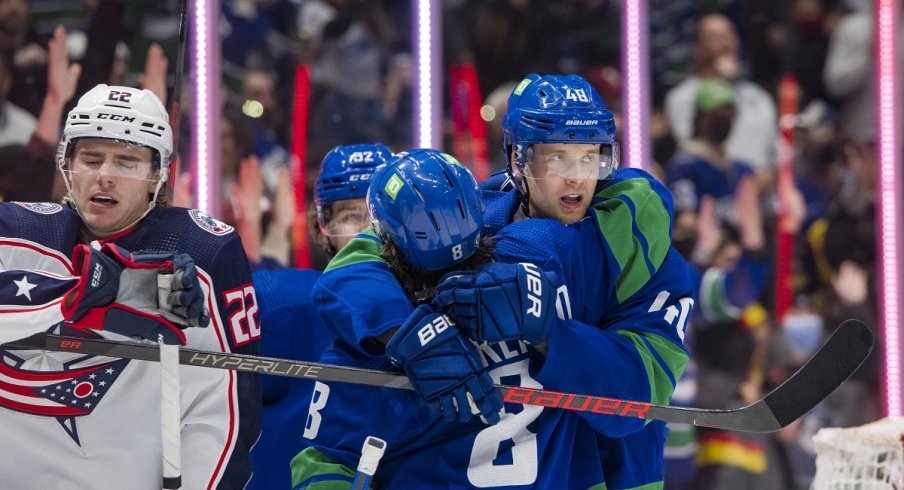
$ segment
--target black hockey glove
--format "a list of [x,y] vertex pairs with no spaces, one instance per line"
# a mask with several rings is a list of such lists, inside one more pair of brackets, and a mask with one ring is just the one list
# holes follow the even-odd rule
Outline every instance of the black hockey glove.
[[105,244],[99,251],[85,245],[76,246],[72,259],[73,267],[80,278],[74,287],[66,294],[63,305],[63,318],[74,323],[69,328],[103,330],[139,339],[156,341],[161,337],[165,342],[185,344],[184,327],[207,327],[210,319],[193,259],[186,254],[165,252],[159,253],[133,254],[114,244]]

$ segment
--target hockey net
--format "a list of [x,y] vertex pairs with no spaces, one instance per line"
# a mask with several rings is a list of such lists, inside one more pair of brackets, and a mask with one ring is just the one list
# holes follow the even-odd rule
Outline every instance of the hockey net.
[[822,428],[814,435],[813,440],[817,455],[816,462],[816,473],[811,489],[816,490],[904,490],[904,418],[885,418],[862,426],[847,428]]

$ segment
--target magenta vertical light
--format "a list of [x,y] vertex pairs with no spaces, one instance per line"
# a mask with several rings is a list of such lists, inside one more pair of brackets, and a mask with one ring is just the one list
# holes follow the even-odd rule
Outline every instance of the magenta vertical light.
[[623,120],[622,128],[618,128],[622,135],[622,142],[624,146],[623,157],[630,167],[644,168],[648,166],[649,155],[648,119],[650,114],[648,36],[647,4],[645,0],[627,0],[622,7],[621,32],[622,44],[621,61],[623,78],[622,95]]
[[887,416],[898,417],[902,415],[900,328],[900,308],[901,278],[899,272],[902,254],[899,239],[901,231],[901,205],[900,192],[902,185],[900,170],[901,161],[900,120],[900,104],[898,92],[897,54],[898,14],[895,0],[878,0],[876,4],[877,90],[877,121],[878,188],[877,205],[879,232],[879,269],[880,279],[879,317],[884,333],[884,341],[879,344],[884,346],[886,363],[883,379]]
[[216,30],[220,12],[220,4],[218,0],[191,0],[191,29],[189,33],[192,40],[192,72],[194,83],[192,89],[193,96],[191,114],[193,139],[192,144],[192,160],[196,167],[194,187],[195,203],[197,208],[215,217],[220,216],[219,182],[220,166],[219,125],[220,110],[219,106],[220,80],[220,41]]
[[420,148],[433,148],[442,149],[441,126],[443,105],[440,96],[441,42],[440,26],[441,14],[438,0],[412,0],[414,66],[415,74],[413,95],[414,111],[414,125],[413,146]]

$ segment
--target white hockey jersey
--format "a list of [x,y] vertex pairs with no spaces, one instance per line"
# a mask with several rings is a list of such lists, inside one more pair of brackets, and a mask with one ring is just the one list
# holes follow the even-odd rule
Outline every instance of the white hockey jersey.
[[[0,420],[4,442],[0,447],[0,489],[161,489],[162,466],[160,369],[158,363],[59,352],[11,350],[0,348]],[[256,302],[248,264],[236,232],[202,212],[178,208],[156,208],[135,226],[109,239],[130,251],[177,251],[193,256],[211,314],[211,326],[184,330],[189,348],[258,355],[260,329],[257,321]],[[80,219],[72,209],[52,203],[0,203],[0,344],[39,332],[60,329],[62,295],[75,281],[69,258],[78,241]],[[181,444],[183,489],[243,488],[251,475],[248,453],[260,433],[260,389],[257,375],[181,365]]]

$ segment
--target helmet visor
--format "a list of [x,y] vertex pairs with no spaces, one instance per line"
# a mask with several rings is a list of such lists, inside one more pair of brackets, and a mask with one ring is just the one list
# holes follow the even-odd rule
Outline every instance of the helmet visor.
[[75,143],[71,150],[71,154],[60,162],[62,171],[70,175],[98,176],[144,180],[156,180],[158,176],[154,171],[154,152],[149,148],[129,142],[119,140],[87,138]]
[[328,237],[334,238],[355,236],[363,231],[372,223],[363,198],[355,199],[341,200],[329,204],[318,213],[318,220],[322,233]]
[[617,143],[598,145],[581,145],[589,148],[582,151],[568,150],[569,144],[545,145],[532,145],[525,152],[525,163],[524,176],[533,179],[599,180],[608,178],[618,165],[619,159],[619,149]]

